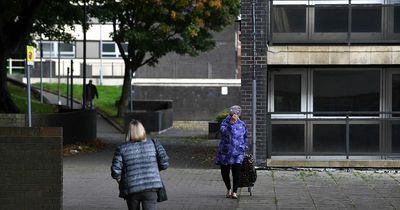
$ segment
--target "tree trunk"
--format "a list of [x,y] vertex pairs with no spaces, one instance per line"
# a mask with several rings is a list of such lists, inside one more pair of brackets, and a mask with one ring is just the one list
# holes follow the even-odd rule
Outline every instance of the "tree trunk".
[[13,101],[7,87],[7,78],[6,59],[7,55],[4,48],[0,50],[0,113],[19,113],[19,109],[18,108]]
[[[130,76],[131,72],[131,68],[129,64],[125,63],[125,71],[123,84],[121,96],[118,105],[118,117],[123,117],[125,113],[126,113],[128,109],[129,97],[130,92],[131,78]],[[136,70],[132,70],[133,73]]]

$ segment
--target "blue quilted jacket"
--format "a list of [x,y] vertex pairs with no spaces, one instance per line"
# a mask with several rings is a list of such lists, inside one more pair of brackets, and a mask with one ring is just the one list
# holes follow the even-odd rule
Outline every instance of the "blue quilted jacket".
[[[120,180],[119,187],[120,192],[119,196],[124,198],[128,194],[161,188],[162,186],[159,170],[164,170],[168,168],[169,164],[168,160],[169,160],[165,150],[158,140],[155,140],[155,145],[151,139],[138,142],[127,142],[117,147],[114,154],[111,169],[111,176],[115,179]],[[158,161],[157,163],[156,150],[157,146],[158,157]]]

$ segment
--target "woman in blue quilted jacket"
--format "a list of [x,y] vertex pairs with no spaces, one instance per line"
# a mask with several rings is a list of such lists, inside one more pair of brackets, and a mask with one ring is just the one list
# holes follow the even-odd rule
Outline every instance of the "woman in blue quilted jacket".
[[[245,153],[248,147],[247,133],[247,129],[245,123],[239,118],[241,114],[241,106],[235,105],[230,108],[229,114],[220,125],[221,139],[218,149],[216,160],[216,164],[220,166],[221,170],[221,174],[227,190],[226,198],[230,198],[237,199],[237,190],[239,185],[240,179],[240,175],[241,165],[243,161]],[[230,176],[230,171],[232,171],[233,184],[233,188],[231,187]]]
[[119,196],[125,199],[129,210],[140,209],[140,204],[144,210],[151,210],[156,209],[157,192],[162,186],[159,170],[165,170],[169,167],[168,157],[165,150],[158,140],[146,139],[146,132],[142,124],[136,120],[132,120],[128,126],[128,131],[126,137],[127,142],[117,147],[114,154],[111,169],[111,176],[118,182],[120,192]]

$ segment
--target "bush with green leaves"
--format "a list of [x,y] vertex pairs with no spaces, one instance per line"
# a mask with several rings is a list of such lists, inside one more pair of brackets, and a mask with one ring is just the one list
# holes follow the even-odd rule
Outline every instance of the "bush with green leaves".
[[215,119],[216,119],[217,122],[220,123],[226,118],[229,113],[230,112],[226,109],[222,111],[217,114]]

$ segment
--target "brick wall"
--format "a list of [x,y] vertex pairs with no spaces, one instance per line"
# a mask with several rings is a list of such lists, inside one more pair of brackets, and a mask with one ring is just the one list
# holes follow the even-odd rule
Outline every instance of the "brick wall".
[[25,115],[23,114],[6,114],[2,113],[1,115],[0,113],[0,127],[21,127],[25,126]]
[[193,121],[200,120],[210,121],[215,120],[216,115],[220,112],[234,104],[240,104],[240,87],[236,86],[226,86],[228,89],[228,95],[221,95],[221,86],[135,86],[135,94],[134,98],[137,100],[172,100],[173,102],[172,106],[174,114],[173,117],[174,120],[186,120]]
[[22,210],[27,209],[31,210],[62,209],[62,128],[32,128],[22,127],[18,128],[12,127],[0,127],[0,209],[15,209]]
[[[256,21],[256,56],[255,61],[257,87],[256,120],[256,135],[257,139],[256,146],[256,157],[258,162],[266,159],[267,143],[266,139],[267,135],[266,117],[267,105],[267,51],[266,47],[267,41],[267,22],[268,0],[254,0],[256,3],[255,9]],[[251,142],[252,128],[252,112],[251,108],[252,104],[252,92],[253,58],[253,40],[252,36],[253,32],[252,9],[252,0],[243,0],[241,2],[241,45],[241,67],[242,73],[241,99],[241,103],[243,110],[242,118],[247,123],[249,130],[249,139]]]

